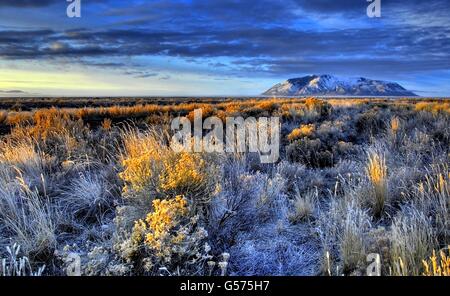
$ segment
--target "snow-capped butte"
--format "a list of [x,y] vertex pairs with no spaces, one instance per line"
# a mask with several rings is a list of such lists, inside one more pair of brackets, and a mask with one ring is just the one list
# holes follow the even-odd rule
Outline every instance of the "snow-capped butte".
[[373,80],[361,77],[359,78],[340,78],[330,75],[310,75],[303,77],[290,79],[274,86],[262,94],[266,96],[308,96],[312,95],[317,96],[408,96],[408,97],[417,95],[412,92],[407,90],[400,85],[394,82],[381,81],[377,80]]

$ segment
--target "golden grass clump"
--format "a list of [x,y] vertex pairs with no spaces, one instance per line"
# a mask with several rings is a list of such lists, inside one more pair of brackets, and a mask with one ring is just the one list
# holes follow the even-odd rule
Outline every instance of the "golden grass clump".
[[195,113],[194,115],[195,109],[201,109],[201,114],[203,119],[210,117],[216,114],[216,110],[212,105],[208,104],[202,104],[197,106],[196,107],[196,108],[190,112],[189,113],[187,116],[188,119],[192,122],[193,122],[195,118],[194,119]]
[[125,139],[125,154],[122,158],[123,171],[118,175],[125,183],[123,191],[127,194],[133,196],[137,193],[141,197],[147,198],[148,194],[164,196],[169,195],[171,196],[182,195],[189,199],[194,201],[195,205],[209,201],[209,194],[215,189],[215,179],[217,175],[214,165],[207,164],[202,154],[186,152],[184,151],[177,153],[168,146],[161,143],[162,140],[158,140],[158,135],[154,134],[139,135],[128,135]]
[[5,121],[6,123],[6,121],[8,117],[8,113],[5,111],[0,111],[0,124],[3,124]]
[[398,117],[394,117],[391,119],[390,126],[391,133],[395,135],[398,131],[400,127],[400,119]]
[[59,135],[67,133],[67,129],[69,129],[71,125],[72,119],[68,112],[60,109],[52,108],[50,109],[44,109],[36,111],[33,116],[34,125],[32,131],[32,135],[37,138],[46,141],[49,136],[55,135]]
[[293,130],[288,136],[288,140],[290,141],[294,141],[304,137],[308,137],[312,135],[314,133],[315,129],[315,125],[313,124],[304,124],[306,125],[301,125],[300,127]]
[[47,174],[46,168],[48,168],[49,158],[32,143],[31,140],[26,139],[26,140],[16,142],[14,141],[6,141],[0,144],[0,170],[6,174],[17,177],[23,178],[25,183],[32,188],[44,189],[43,179]]
[[[434,249],[432,255],[428,260],[424,260],[422,261],[424,269],[423,275],[426,276],[450,276],[450,256],[448,255],[442,250],[439,252],[439,256],[436,255],[436,251]],[[448,248],[450,249],[450,245]]]
[[131,133],[126,136],[124,140],[125,154],[122,158],[122,165],[124,169],[118,176],[125,182],[124,193],[143,191],[147,186],[151,184],[154,179],[157,179],[160,165],[164,156],[167,152],[160,144],[154,136],[150,134],[146,135],[140,135],[136,133]]
[[259,108],[265,111],[272,112],[280,107],[277,101],[275,100],[264,100],[256,105],[256,108]]
[[102,122],[102,126],[103,130],[108,131],[110,131],[112,127],[112,120],[108,118],[105,118]]
[[41,155],[36,150],[33,144],[28,141],[24,141],[16,144],[4,143],[0,146],[0,163],[8,164],[20,169],[24,169],[30,167],[38,167],[42,172],[42,162]]
[[195,188],[200,187],[206,177],[203,173],[205,166],[205,162],[201,157],[196,154],[184,152],[182,152],[172,156],[170,159],[163,159],[165,174],[160,176],[161,188],[167,191],[184,191],[195,190]]
[[320,99],[314,98],[309,98],[305,100],[305,104],[308,109],[308,110],[317,112],[320,116],[327,116],[331,114],[332,109],[332,105],[326,101]]
[[370,152],[368,156],[368,163],[366,167],[366,173],[371,183],[373,192],[373,198],[371,202],[373,212],[376,217],[380,217],[382,215],[386,201],[387,201],[388,194],[387,171],[387,167],[384,155],[376,152]]
[[415,106],[415,110],[418,111],[426,111],[434,113],[450,113],[450,103],[444,102],[418,102]]

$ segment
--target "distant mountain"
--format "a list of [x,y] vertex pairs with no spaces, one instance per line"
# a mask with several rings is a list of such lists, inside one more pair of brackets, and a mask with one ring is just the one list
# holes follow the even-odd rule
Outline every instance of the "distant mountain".
[[357,78],[344,79],[329,75],[310,75],[299,78],[294,78],[278,84],[274,86],[262,94],[268,96],[308,96],[312,95],[319,96],[409,96],[417,96],[412,92],[407,90],[400,85],[394,82],[389,82],[369,79],[361,77]]

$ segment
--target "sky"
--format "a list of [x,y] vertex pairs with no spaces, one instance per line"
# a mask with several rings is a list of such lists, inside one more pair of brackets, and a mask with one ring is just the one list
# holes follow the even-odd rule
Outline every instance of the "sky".
[[345,77],[363,77],[396,82],[422,96],[450,96],[450,0],[381,0],[381,18],[369,18],[365,12],[370,3],[365,0],[260,0],[256,1],[216,0],[166,0],[162,1],[140,0],[81,0],[81,18],[68,18],[66,10],[70,3],[65,0],[0,0],[0,96],[221,96],[258,95],[277,83],[291,78],[314,74],[330,74]]

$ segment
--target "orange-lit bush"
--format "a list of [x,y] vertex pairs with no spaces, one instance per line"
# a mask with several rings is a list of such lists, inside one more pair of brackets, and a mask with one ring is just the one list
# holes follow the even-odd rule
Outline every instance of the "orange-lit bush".
[[316,112],[322,116],[326,116],[330,115],[332,111],[332,107],[331,104],[323,100],[318,99],[314,98],[307,98],[305,102],[306,107],[311,111],[315,111]]
[[445,113],[450,113],[450,103],[446,102],[418,102],[415,106],[415,110],[418,111],[426,111],[434,113],[444,112]]
[[206,165],[204,160],[197,154],[184,152],[175,154],[168,158],[162,160],[164,167],[164,173],[160,177],[161,187],[163,190],[177,192],[195,192],[196,190],[201,188],[207,177],[205,174]]
[[135,134],[129,134],[125,140],[125,154],[122,158],[123,171],[118,175],[125,183],[124,192],[139,192],[145,190],[149,185],[157,186],[156,183],[159,175],[163,155],[167,154],[168,152],[162,148],[155,138],[150,135],[142,136]]
[[309,137],[314,134],[315,129],[315,125],[313,124],[305,124],[307,125],[303,125],[298,128],[294,129],[288,136],[288,140],[291,141],[297,140],[302,138],[305,137]]

